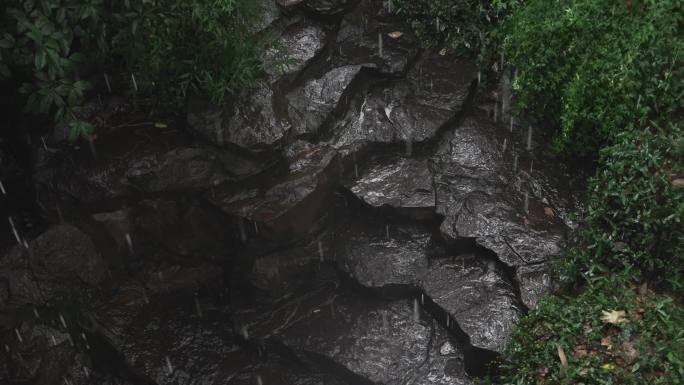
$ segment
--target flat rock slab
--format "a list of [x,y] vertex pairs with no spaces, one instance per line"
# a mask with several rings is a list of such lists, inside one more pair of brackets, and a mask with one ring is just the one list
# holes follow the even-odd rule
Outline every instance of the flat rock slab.
[[371,382],[390,385],[410,383],[427,384],[471,384],[463,368],[463,355],[457,348],[441,356],[439,349],[447,339],[446,332],[432,322],[415,318],[413,304],[409,301],[384,302],[341,294],[332,296],[325,307],[312,309],[307,316],[291,326],[280,331],[274,337],[300,354],[313,354],[342,367]]
[[431,242],[431,233],[425,228],[419,225],[399,224],[389,224],[377,218],[363,216],[354,218],[341,224],[335,229],[333,250],[335,254],[334,258],[338,266],[353,277],[361,285],[372,288],[377,288],[399,286],[411,286],[416,284],[427,268]]
[[503,274],[492,261],[484,261],[475,256],[465,256],[451,260],[437,260],[423,278],[420,285],[425,294],[429,297],[455,320],[459,326],[470,338],[470,343],[476,347],[497,352],[502,352],[508,340],[514,324],[523,315],[518,306],[513,287],[505,278]]
[[[313,145],[300,140],[287,147],[283,152],[289,163],[287,174],[277,178],[269,185],[260,184],[237,186],[233,185],[221,186],[205,194],[208,200],[225,212],[256,224],[259,234],[275,239],[291,241],[311,232],[315,224],[320,220],[327,208],[326,202],[330,198],[333,175],[337,175],[335,159],[337,151],[327,146]],[[244,226],[252,227],[252,224],[240,223],[244,232]]]
[[352,193],[368,204],[375,207],[387,206],[399,209],[420,209],[431,210],[435,208],[435,197],[432,176],[427,160],[401,157],[394,157],[375,161],[366,166],[359,177],[347,186]]
[[350,65],[332,69],[319,78],[309,80],[301,87],[293,91],[287,95],[289,117],[292,123],[292,128],[295,134],[300,135],[318,133],[319,128],[340,103],[342,95],[359,73],[362,67],[358,65]]
[[284,75],[290,75],[298,72],[305,68],[325,47],[326,34],[322,26],[315,24],[302,21],[287,26],[280,38],[277,47],[271,48],[266,51],[264,61],[264,68],[274,81]]

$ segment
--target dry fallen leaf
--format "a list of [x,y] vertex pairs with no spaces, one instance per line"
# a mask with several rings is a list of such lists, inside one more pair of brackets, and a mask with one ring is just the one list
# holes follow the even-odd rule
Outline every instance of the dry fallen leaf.
[[672,181],[672,185],[677,188],[684,188],[684,178],[677,178],[673,180]]
[[577,358],[583,358],[587,356],[588,355],[588,351],[586,346],[584,345],[577,345],[574,349],[574,356]]
[[439,55],[442,56],[446,55],[447,51],[447,48],[442,48],[444,49],[440,50]]
[[610,349],[612,348],[612,339],[610,336],[606,336],[601,339],[601,345]]
[[613,310],[609,311],[602,311],[602,314],[600,318],[604,323],[607,323],[617,325],[622,323],[627,322],[626,315],[625,311],[618,311]]
[[580,376],[584,377],[587,376],[588,372],[588,369],[586,368],[582,368],[579,373],[580,375]]
[[544,212],[548,217],[553,218],[555,217],[555,214],[552,208],[548,207],[544,207]]
[[567,358],[563,349],[560,345],[557,345],[557,350],[559,358],[561,363],[560,376],[563,377],[568,367],[568,363]]
[[605,370],[612,370],[616,368],[616,365],[612,363],[608,363],[601,365],[601,368]]
[[642,308],[637,308],[634,310],[633,317],[634,319],[638,320],[642,319],[645,312],[646,311]]
[[394,39],[396,39],[402,36],[403,34],[403,32],[398,31],[394,31],[389,33],[388,32],[388,36]]

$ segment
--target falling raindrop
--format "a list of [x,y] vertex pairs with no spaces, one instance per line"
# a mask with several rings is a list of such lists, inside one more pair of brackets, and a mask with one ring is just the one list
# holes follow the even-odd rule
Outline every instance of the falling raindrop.
[[638,98],[637,103],[637,107],[636,105],[637,110],[639,109],[642,97],[642,95],[639,95]]
[[481,71],[478,71],[477,78],[477,80],[478,86],[481,82]]
[[255,233],[259,234],[257,233],[259,233],[258,224],[256,221],[253,221],[253,224],[255,229]]
[[433,92],[434,92],[434,82],[432,78],[430,81],[430,91]]
[[9,353],[10,351],[10,347],[6,344],[3,346],[5,347],[5,351]]
[[505,153],[507,149],[507,138],[504,138],[503,144],[502,148],[503,146],[502,152]]
[[511,114],[510,121],[510,126],[509,130],[512,134],[513,131],[514,125],[514,118]]
[[524,200],[524,209],[525,213],[529,213],[529,194],[526,190]]
[[389,224],[387,224],[386,227],[386,237],[388,241],[390,238]]
[[130,233],[126,233],[125,235],[125,239],[131,255],[134,255],[134,253],[131,236],[130,237]]
[[138,85],[134,74],[132,73],[131,72],[131,76],[133,87],[134,85],[134,89],[137,93],[138,89]]
[[65,385],[71,385],[70,381],[65,377],[63,377],[63,378]]
[[112,92],[111,83],[110,85],[109,76],[105,73],[104,72],[104,77],[106,86],[109,93],[111,94]]
[[244,326],[243,326],[241,330],[243,338],[246,340],[250,339],[249,338],[248,329],[246,325]]
[[531,175],[533,171],[534,159],[531,159],[530,163],[529,174]]
[[262,379],[260,375],[257,375],[256,380],[257,378],[257,385],[263,385],[263,383]]
[[27,241],[24,239],[22,242],[22,246],[23,244],[24,248],[28,250],[29,249],[29,245]]
[[383,311],[382,314],[382,318],[383,328],[384,330],[388,330],[389,329],[389,325],[387,311]]
[[424,294],[421,293],[421,305],[424,305]]
[[517,173],[518,165],[518,155],[515,155],[514,160],[513,168],[513,172],[514,174]]
[[419,321],[420,314],[419,313],[419,306],[418,299],[414,299],[414,303],[413,310],[414,321],[417,322]]
[[171,363],[170,359],[167,355],[165,358],[168,372],[170,374],[174,373],[173,372],[173,367]]
[[380,31],[378,34],[378,53],[381,58],[383,57],[383,41],[382,34]]
[[0,181],[0,190],[4,196],[5,194],[6,196],[6,191],[3,184],[1,180]]
[[52,345],[55,346],[57,345],[57,342],[54,336],[55,335],[51,335],[51,337]]
[[529,125],[527,139],[527,145],[526,149],[529,151],[533,150],[532,149],[532,134],[533,130],[532,125]]
[[438,18],[436,18],[436,29],[438,33],[441,31],[440,26],[440,19]]
[[38,312],[37,308],[34,307],[33,309],[33,313],[36,318],[36,319],[40,319],[40,316]]
[[200,317],[200,319],[203,315],[201,308],[201,306],[198,298],[195,296],[194,300],[197,313],[198,317]]
[[20,343],[23,343],[23,339],[18,329],[16,327],[15,329],[15,333]]
[[72,338],[70,334],[67,334],[67,339],[69,342],[70,346],[74,346],[74,343]]
[[493,119],[495,123],[498,121],[498,98],[497,96],[497,101],[495,101],[493,111]]
[[62,325],[66,330],[67,326],[65,320],[62,314],[60,312],[59,314],[59,318]]
[[447,329],[450,325],[450,318],[449,314],[446,314],[446,323]]
[[17,230],[11,217],[8,217],[11,228],[15,238],[18,244],[19,242],[20,246],[22,243]]
[[83,366],[83,372],[86,377],[89,377],[90,376],[89,369],[88,371],[87,367]]
[[355,162],[354,167],[355,173],[355,177],[357,178],[359,177],[358,166]]
[[320,261],[323,262],[324,260],[324,252],[323,248],[322,241],[319,239],[317,243],[319,256],[320,257]]
[[82,338],[85,344],[86,349],[90,349],[89,343],[85,334],[85,333],[82,332],[81,334],[81,338]]

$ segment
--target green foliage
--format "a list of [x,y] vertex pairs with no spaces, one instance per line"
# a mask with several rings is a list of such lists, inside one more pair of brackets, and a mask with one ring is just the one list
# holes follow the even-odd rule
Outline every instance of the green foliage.
[[672,180],[684,171],[684,157],[682,153],[682,139],[684,135],[681,125],[672,124],[664,128],[655,127],[648,130],[630,130],[617,135],[612,146],[604,148],[601,152],[600,168],[590,182],[586,212],[583,221],[584,227],[577,232],[574,244],[565,257],[561,270],[566,281],[575,282],[582,276],[590,280],[602,275],[609,271],[619,270],[626,266],[635,266],[648,275],[657,275],[667,278],[676,286],[684,284],[682,277],[684,262],[684,189],[673,184]]
[[[656,295],[648,290],[639,290],[634,284],[634,274],[627,270],[612,277],[597,280],[582,293],[575,297],[551,297],[543,301],[523,319],[517,325],[504,355],[505,362],[502,366],[502,384],[615,384],[625,385],[656,384],[684,384],[684,332],[681,327],[684,323],[684,308],[670,297]],[[625,322],[616,325],[608,324],[601,320],[602,311],[625,311]],[[562,371],[558,350],[560,345],[568,361],[568,367]]]
[[261,2],[250,0],[162,0],[151,2],[126,0],[123,4],[121,11],[114,15],[114,28],[119,31],[114,40],[114,46],[124,57],[128,68],[147,77],[164,98],[175,101],[182,100],[188,92],[208,95],[215,103],[220,103],[226,94],[253,82],[261,75],[261,45],[249,28],[261,13]]
[[416,33],[426,46],[446,46],[459,52],[476,56],[481,64],[486,63],[496,53],[502,37],[499,25],[523,0],[495,0],[491,1],[469,0],[435,0],[429,1],[395,0],[392,4],[396,4],[398,13],[407,17]]
[[34,113],[52,114],[54,120],[70,127],[72,140],[80,136],[88,136],[94,129],[93,125],[80,119],[79,114],[86,92],[92,87],[83,77],[88,76],[82,70],[93,64],[114,66],[120,70],[135,72],[141,83],[155,85],[148,89],[160,99],[170,103],[177,103],[189,92],[205,94],[218,103],[226,94],[254,81],[261,73],[261,46],[248,28],[261,15],[260,2],[249,0],[37,0],[8,0],[0,17],[0,80],[14,76],[23,81],[20,91],[27,95],[26,111]]
[[607,143],[626,127],[642,127],[650,120],[660,121],[664,117],[681,112],[681,101],[684,91],[684,62],[684,40],[680,39],[684,14],[681,0],[640,0],[626,1],[604,0],[527,0],[507,22],[504,45],[509,61],[519,70],[514,85],[518,110],[539,119],[553,119],[560,128],[551,149],[555,154],[574,155],[594,155],[601,146]]

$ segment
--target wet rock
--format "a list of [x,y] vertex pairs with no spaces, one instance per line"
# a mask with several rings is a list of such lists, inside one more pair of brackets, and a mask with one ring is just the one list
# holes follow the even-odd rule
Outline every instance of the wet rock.
[[260,5],[261,12],[259,12],[260,18],[254,23],[248,27],[251,33],[256,33],[261,32],[272,24],[280,15],[280,10],[277,3],[280,3],[280,0],[257,0]]
[[516,189],[511,166],[503,156],[501,141],[495,133],[495,127],[489,122],[477,116],[466,118],[462,125],[452,131],[441,144],[434,160],[437,212],[445,217],[440,230],[448,239],[474,238],[478,244],[495,252],[501,261],[511,266],[518,266],[547,260],[560,252],[560,244],[564,235],[564,225],[556,219],[545,216],[538,197],[528,194],[527,202],[528,212],[525,212],[525,194]]
[[269,149],[283,139],[289,128],[286,117],[280,116],[276,113],[274,98],[276,97],[271,86],[263,81],[250,88],[245,88],[231,100],[227,101],[224,106],[216,106],[209,102],[198,98],[189,98],[187,118],[189,127],[198,132],[214,143],[221,145],[228,143],[247,149],[257,151]]
[[196,290],[220,279],[223,274],[222,267],[206,263],[195,267],[189,267],[173,266],[170,268],[151,273],[148,281],[146,287],[153,291],[161,291],[166,292],[176,290]]
[[0,278],[7,283],[11,295],[9,301],[15,304],[33,304],[42,305],[55,300],[65,300],[76,303],[85,300],[91,295],[90,291],[102,281],[107,269],[106,264],[90,238],[74,226],[67,224],[60,224],[51,228],[29,243],[27,248],[16,246],[0,261]]
[[206,195],[208,200],[228,214],[238,216],[242,221],[240,225],[243,238],[245,226],[255,227],[255,231],[261,236],[274,240],[291,242],[315,230],[328,208],[328,202],[331,196],[331,184],[338,173],[335,160],[337,155],[335,150],[325,145],[315,145],[302,141],[297,141],[286,148],[284,154],[289,164],[287,174],[277,179],[271,184],[260,184],[237,186],[220,186]]
[[420,226],[405,224],[388,224],[380,220],[364,216],[357,219],[342,223],[335,231],[334,250],[335,254],[334,258],[340,268],[349,274],[361,285],[374,288],[415,285],[427,269],[429,248],[431,241],[431,234]]
[[350,84],[358,74],[362,66],[352,65],[333,69],[319,78],[310,80],[301,87],[287,95],[289,116],[292,122],[293,131],[298,135],[309,134],[316,134],[326,119],[335,109],[339,105],[341,97]]
[[415,212],[415,216],[428,216],[435,207],[435,199],[432,176],[428,166],[428,160],[399,157],[393,157],[376,161],[367,166],[359,178],[347,186],[354,194],[368,204],[375,207],[387,206],[410,213]]
[[525,265],[518,267],[516,274],[516,278],[519,283],[520,292],[522,302],[530,309],[535,308],[541,298],[551,293],[557,287],[553,279],[552,270],[550,263],[543,263],[534,265]]
[[[334,52],[341,62],[349,64],[368,64],[374,66],[379,72],[394,75],[405,73],[409,64],[417,56],[420,45],[411,28],[399,18],[388,16],[380,2],[368,1],[361,1],[353,11],[345,14],[340,26],[336,41],[337,47]],[[400,37],[392,38],[389,34],[395,32],[400,32]]]
[[266,356],[257,358],[255,357],[240,370],[234,377],[229,380],[228,385],[252,385],[262,383],[262,384],[283,385],[355,385],[334,375],[321,370],[316,363],[306,361],[302,362],[295,362],[292,360],[288,360],[271,353]]
[[440,129],[457,115],[472,91],[472,85],[476,76],[475,67],[471,62],[449,56],[428,54],[410,71],[407,80],[399,80],[386,83],[372,84],[354,100],[344,117],[333,125],[333,144],[344,154],[354,153],[372,144],[403,143],[409,152],[413,146],[434,138]]
[[[305,245],[271,253],[267,255],[256,258],[248,277],[249,281],[256,287],[275,297],[285,297],[293,293],[302,286],[302,282],[308,282],[315,273],[314,270],[318,269],[318,264],[322,260],[326,261],[326,255],[329,250],[325,245],[329,243],[322,240],[311,242]],[[332,258],[328,254],[327,259]]]
[[176,384],[210,384],[221,379],[230,378],[236,373],[230,364],[240,349],[235,343],[232,332],[232,325],[229,321],[231,315],[226,315],[222,309],[200,303],[199,307],[201,315],[191,298],[158,299],[147,305],[132,321],[120,339],[112,341],[116,350],[120,352],[130,369],[151,380],[155,383]]
[[264,67],[267,73],[275,80],[284,75],[288,75],[299,72],[319,54],[325,46],[326,34],[322,27],[318,25],[305,22],[301,22],[290,25],[286,28],[281,37],[277,47],[267,50],[264,62]]
[[93,202],[136,194],[142,191],[152,193],[170,191],[201,191],[222,182],[240,179],[263,170],[265,164],[228,152],[222,152],[206,147],[179,145],[170,149],[154,148],[129,151],[118,156],[113,156],[96,163],[80,161],[67,152],[56,154],[44,164],[38,166],[35,176],[36,187],[39,201],[44,205],[45,209],[54,209],[54,203],[67,199],[76,202]]
[[124,255],[147,257],[162,249],[189,260],[201,259],[210,260],[226,260],[233,254],[236,239],[235,230],[221,214],[203,207],[194,202],[177,200],[151,199],[140,201],[133,205],[113,212],[105,212],[92,215],[93,220],[103,227],[103,232],[113,241],[119,256]]
[[463,256],[452,261],[444,260],[437,260],[421,281],[421,288],[431,299],[454,319],[462,330],[470,337],[470,342],[473,346],[497,352],[502,352],[504,348],[515,323],[522,315],[522,311],[518,308],[513,286],[507,282],[503,273],[492,261],[487,261],[477,256]]
[[446,333],[432,322],[415,319],[411,303],[407,301],[386,302],[342,294],[333,295],[326,301],[327,305],[310,308],[301,312],[307,315],[291,326],[277,333],[275,337],[300,354],[318,356],[323,360],[340,366],[373,383],[392,384],[416,383],[423,384],[471,384],[462,368],[462,353],[458,352],[445,356],[439,355],[439,345],[446,341]]

